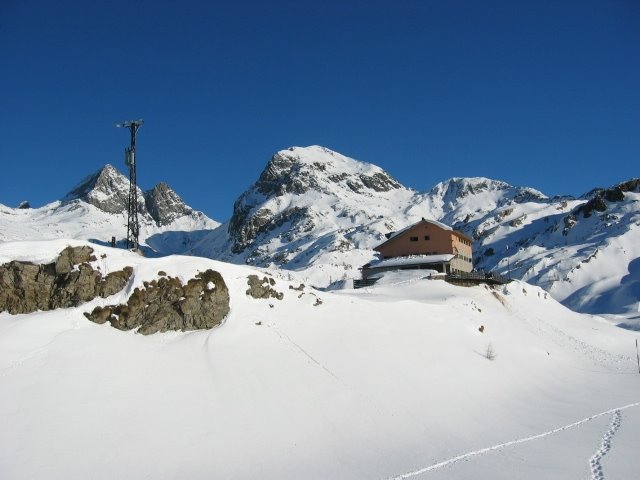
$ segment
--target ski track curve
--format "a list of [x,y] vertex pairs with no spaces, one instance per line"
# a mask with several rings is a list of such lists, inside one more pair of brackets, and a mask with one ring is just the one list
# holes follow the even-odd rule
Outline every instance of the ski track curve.
[[[614,414],[614,420],[609,429],[603,438],[601,447],[591,459],[590,464],[596,466],[595,471],[599,472],[599,476],[593,476],[594,468],[592,466],[592,480],[604,480],[600,463],[600,459],[609,451],[611,444],[611,439],[615,434],[620,426],[621,418],[621,411],[627,409],[640,406],[640,401],[595,414],[591,416],[546,432],[514,440],[469,452],[451,458],[419,469],[396,476],[388,477],[387,480],[401,480],[413,477],[435,470],[446,467],[463,460],[466,460],[472,457],[485,454],[511,446],[539,439],[582,425],[597,418],[611,414]],[[595,457],[595,462],[591,463]]]
[[602,439],[600,447],[589,460],[591,475],[591,480],[605,480],[605,478],[600,460],[608,453],[611,448],[611,442],[621,425],[622,417],[620,409],[614,411],[613,419],[608,429],[605,433]]

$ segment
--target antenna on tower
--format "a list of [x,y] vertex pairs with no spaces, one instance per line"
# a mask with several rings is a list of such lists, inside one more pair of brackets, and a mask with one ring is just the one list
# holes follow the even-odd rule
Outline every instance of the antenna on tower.
[[127,230],[127,248],[137,250],[139,246],[139,232],[138,209],[136,162],[136,137],[137,131],[144,123],[142,119],[125,121],[115,126],[130,129],[131,138],[129,147],[125,148],[125,164],[129,170],[130,187],[127,202],[128,217]]

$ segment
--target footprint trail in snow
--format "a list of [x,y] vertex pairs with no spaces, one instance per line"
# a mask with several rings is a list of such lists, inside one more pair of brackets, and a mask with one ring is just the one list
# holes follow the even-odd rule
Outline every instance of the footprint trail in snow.
[[589,460],[592,480],[604,480],[605,478],[602,468],[601,459],[608,453],[611,448],[611,443],[613,438],[620,427],[622,416],[620,410],[616,410],[614,413],[612,422],[609,428],[603,437],[600,447],[593,456]]
[[592,478],[592,480],[604,480],[600,463],[600,459],[610,450],[611,444],[611,439],[615,434],[620,426],[621,418],[621,411],[630,408],[640,406],[640,402],[637,402],[595,414],[591,416],[567,425],[562,426],[552,430],[535,435],[514,440],[469,452],[454,457],[411,472],[409,472],[396,476],[389,477],[388,480],[401,480],[417,476],[438,469],[449,466],[462,460],[466,460],[472,457],[485,454],[511,446],[546,437],[584,424],[596,418],[614,413],[614,419],[609,429],[603,438],[601,447],[591,459],[590,461],[592,473],[597,472]]

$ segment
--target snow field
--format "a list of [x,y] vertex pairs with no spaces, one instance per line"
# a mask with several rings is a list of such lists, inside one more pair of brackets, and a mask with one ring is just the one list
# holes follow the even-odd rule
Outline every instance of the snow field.
[[[462,456],[461,460],[413,476],[418,479],[446,471],[446,478],[467,479],[470,467],[478,478],[510,473],[511,478],[538,479],[551,452],[561,450],[569,460],[563,468],[547,470],[544,478],[579,477],[589,473],[589,458],[598,450],[612,419],[605,415],[570,429],[562,428],[592,416],[639,401],[635,359],[630,348],[638,334],[615,327],[600,318],[572,313],[538,288],[519,282],[498,289],[453,287],[441,281],[406,278],[367,290],[330,292],[289,290],[290,283],[276,277],[276,289],[284,292],[284,300],[255,300],[245,295],[247,274],[265,275],[264,271],[192,257],[145,258],[122,251],[93,245],[102,268],[113,271],[132,264],[136,272],[126,291],[156,277],[159,271],[188,280],[199,270],[214,268],[222,273],[231,295],[231,313],[223,325],[212,330],[144,336],[89,322],[82,314],[97,305],[125,301],[126,292],[76,308],[18,316],[0,315],[0,473],[11,479],[44,478],[261,478],[374,479],[393,478]],[[606,456],[601,457],[604,472],[639,473],[625,452],[637,450],[637,440],[624,429],[627,416],[637,423],[638,408],[628,408]],[[0,244],[0,258],[53,258],[71,240],[39,243]],[[490,342],[498,355],[492,362],[483,356]],[[515,452],[525,460],[517,461],[506,452]],[[617,458],[614,470],[608,464]]]

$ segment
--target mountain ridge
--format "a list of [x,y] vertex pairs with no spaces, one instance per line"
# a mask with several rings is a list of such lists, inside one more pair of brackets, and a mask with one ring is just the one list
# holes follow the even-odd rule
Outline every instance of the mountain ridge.
[[[513,186],[506,182],[485,177],[454,177],[438,183],[423,193],[404,186],[381,168],[318,146],[292,147],[274,153],[254,183],[235,200],[232,217],[221,225],[189,207],[165,182],[147,191],[138,190],[141,231],[145,244],[160,254],[186,253],[235,263],[297,271],[312,285],[333,288],[343,286],[359,276],[358,268],[376,258],[373,248],[391,231],[397,231],[425,217],[450,225],[474,239],[474,267],[500,273],[544,287],[556,298],[578,310],[594,313],[628,313],[640,294],[640,279],[633,263],[640,255],[639,215],[640,179],[630,179],[607,188],[595,188],[577,198],[569,195],[549,197],[534,188]],[[0,206],[0,240],[50,238],[110,239],[126,226],[126,201],[129,186],[127,178],[109,164],[85,178],[61,200],[37,209],[12,209]]]
[[[352,159],[323,147],[293,147],[277,152],[269,161],[257,181],[237,198],[231,219],[217,230],[206,236],[191,250],[192,254],[263,267],[277,267],[304,272],[318,286],[330,286],[337,279],[346,280],[359,277],[358,268],[376,257],[373,246],[383,241],[385,233],[401,229],[425,216],[449,225],[474,238],[474,267],[523,279],[544,287],[559,299],[569,301],[573,308],[606,313],[575,293],[597,277],[598,283],[611,285],[596,293],[598,297],[613,298],[615,286],[628,274],[627,267],[640,253],[635,246],[617,264],[600,266],[601,272],[582,276],[579,271],[595,249],[608,249],[612,242],[637,236],[637,228],[622,228],[640,221],[637,203],[638,179],[631,179],[608,188],[595,188],[578,198],[569,195],[549,197],[535,188],[513,186],[503,181],[480,177],[456,177],[440,182],[424,193],[405,187],[379,167]],[[616,308],[608,301],[599,302],[609,311],[623,312],[631,308],[637,274],[633,272],[624,301]],[[366,178],[380,180],[378,184],[367,184]],[[589,221],[582,219],[585,212],[594,218]],[[362,180],[361,171],[369,172]]]

